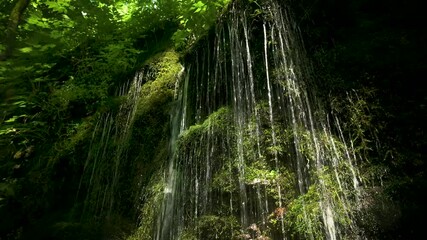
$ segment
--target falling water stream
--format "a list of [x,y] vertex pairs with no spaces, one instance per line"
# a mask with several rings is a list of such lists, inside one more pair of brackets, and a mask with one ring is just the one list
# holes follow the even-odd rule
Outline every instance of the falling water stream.
[[154,237],[159,240],[172,239],[220,239],[236,237],[242,239],[285,239],[297,236],[306,239],[340,239],[344,237],[361,238],[353,222],[352,210],[357,207],[357,200],[360,194],[355,152],[347,144],[337,118],[330,119],[323,111],[315,97],[315,92],[310,81],[310,70],[304,58],[296,27],[285,10],[274,1],[262,1],[262,16],[256,16],[257,26],[249,25],[247,9],[237,3],[231,5],[228,17],[223,19],[217,26],[213,43],[208,41],[188,58],[185,76],[179,83],[178,97],[172,123],[172,155],[167,173],[167,183]]
[[[196,47],[183,58],[183,70],[178,74],[174,99],[172,105],[170,129],[169,158],[163,173],[164,187],[159,199],[146,206],[159,205],[149,212],[156,216],[139,216],[149,219],[146,223],[152,239],[160,240],[259,239],[364,239],[363,232],[357,227],[356,220],[363,196],[362,181],[357,167],[360,158],[354,148],[352,140],[345,137],[339,118],[327,112],[316,96],[316,87],[310,63],[306,60],[298,29],[285,5],[277,0],[244,1],[236,0],[229,5],[228,10],[217,22],[214,33],[201,40]],[[117,109],[100,115],[94,127],[76,198],[81,205],[82,219],[109,219],[111,215],[126,212],[125,207],[132,208],[140,198],[140,192],[131,192],[140,187],[130,186],[141,173],[136,169],[138,158],[128,153],[141,99],[151,88],[144,89],[144,83],[153,78],[151,69],[140,70],[131,81],[119,88],[116,94],[120,99]],[[167,83],[154,85],[164,89]],[[172,84],[175,78],[171,73]],[[121,189],[133,189],[126,192]],[[149,201],[143,198],[143,204]]]
[[[363,237],[354,222],[354,212],[357,208],[361,190],[355,153],[344,136],[337,118],[323,110],[321,102],[317,101],[310,65],[306,60],[296,25],[291,19],[288,10],[274,0],[265,0],[250,4],[236,1],[230,5],[227,14],[218,22],[214,36],[202,42],[199,47],[186,57],[184,77],[180,79],[172,120],[171,155],[167,170],[163,201],[157,219],[153,238],[159,240],[188,239],[358,239]],[[108,136],[108,122],[98,128],[106,128]]]
[[120,196],[118,193],[120,189],[119,185],[125,176],[126,168],[128,162],[127,149],[137,109],[137,105],[143,82],[147,74],[147,70],[141,70],[135,74],[134,78],[119,88],[116,93],[116,97],[123,98],[116,112],[110,111],[101,115],[96,123],[92,134],[92,138],[88,153],[79,185],[77,197],[83,197],[82,217],[109,217],[114,210],[120,208]]

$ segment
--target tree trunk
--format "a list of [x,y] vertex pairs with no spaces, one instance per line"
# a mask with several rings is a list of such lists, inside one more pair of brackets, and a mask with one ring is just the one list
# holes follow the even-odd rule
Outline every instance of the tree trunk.
[[16,4],[12,10],[9,19],[9,23],[6,32],[5,42],[6,48],[4,52],[0,54],[0,61],[4,61],[6,60],[12,55],[15,45],[18,29],[19,24],[26,9],[29,4],[30,0],[17,0]]

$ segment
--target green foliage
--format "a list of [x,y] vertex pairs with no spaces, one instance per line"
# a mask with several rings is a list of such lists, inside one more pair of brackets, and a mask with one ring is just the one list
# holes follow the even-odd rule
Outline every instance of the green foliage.
[[323,226],[321,216],[322,216],[320,207],[319,203],[321,199],[319,193],[320,193],[319,189],[315,186],[311,186],[308,191],[308,192],[298,197],[298,198],[291,202],[285,215],[285,220],[288,228],[293,236],[307,236],[313,237],[316,239],[322,239],[323,233]]
[[238,190],[237,181],[238,180],[233,173],[235,169],[235,167],[231,160],[226,160],[227,163],[221,167],[221,169],[214,174],[213,179],[212,188],[218,191],[230,193],[234,193]]
[[[79,152],[85,144],[88,144],[90,140],[94,126],[94,118],[89,117],[89,118],[84,119],[80,122],[75,122],[71,123],[66,126],[66,132],[60,137],[58,141],[54,143],[51,156],[50,156],[48,164],[51,166],[54,166],[58,164],[60,160],[64,158],[64,156],[75,155],[79,155]],[[81,164],[81,160],[80,159],[76,160],[70,160],[70,164],[77,165]]]
[[209,215],[205,215],[196,219],[195,226],[185,229],[181,234],[179,239],[187,240],[204,239],[210,240],[211,239],[232,239],[234,235],[236,235],[239,225],[237,219],[233,216],[223,216]]
[[250,185],[257,184],[268,185],[272,184],[276,182],[279,176],[276,170],[269,170],[265,163],[264,163],[260,161],[257,161],[250,165],[251,166],[246,166],[245,169],[245,179],[246,183]]
[[208,216],[203,216],[198,219],[197,226],[197,230],[204,239],[230,239],[233,235],[237,228],[239,224],[236,218],[232,216],[224,217],[215,216],[211,215],[206,215]]
[[374,116],[380,112],[378,100],[375,99],[376,91],[371,88],[363,88],[356,91],[347,92],[346,96],[337,97],[332,99],[331,104],[332,109],[340,119],[344,122],[343,127],[344,129],[349,135],[353,144],[357,146],[356,151],[362,153],[366,158],[369,154],[373,149],[370,148],[373,142],[378,141],[378,134],[384,126],[374,124]]
[[[343,229],[342,236],[352,237],[354,233],[352,227],[356,218],[355,215],[359,213],[360,207],[358,200],[360,196],[356,190],[350,187],[346,187],[345,184],[351,184],[351,179],[345,177],[349,170],[341,167],[336,169],[325,167],[316,172],[315,181],[309,188],[307,192],[290,201],[287,211],[285,215],[285,220],[291,234],[295,236],[308,236],[321,239],[326,228],[325,222],[329,221],[333,221],[337,229]],[[337,179],[339,173],[340,180]]]
[[189,47],[195,43],[200,37],[207,33],[208,30],[213,24],[216,20],[216,18],[221,11],[227,6],[230,0],[201,1],[199,0],[189,0],[187,1],[182,1],[178,18],[180,26],[180,29],[173,35],[172,39],[174,40],[176,48],[180,49]]

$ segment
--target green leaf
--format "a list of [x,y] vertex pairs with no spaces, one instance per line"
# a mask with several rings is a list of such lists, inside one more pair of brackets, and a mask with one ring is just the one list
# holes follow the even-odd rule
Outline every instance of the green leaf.
[[201,8],[206,5],[202,2],[200,1],[199,1],[193,5],[197,8]]
[[24,114],[19,116],[14,116],[11,118],[5,121],[5,123],[9,123],[14,122],[18,119],[22,117],[26,117],[28,116]]
[[6,129],[0,129],[0,135],[5,135],[7,134],[16,132],[16,129],[12,127],[10,127]]
[[45,51],[55,47],[57,46],[54,44],[48,44],[46,45],[45,45],[39,50],[44,51]]
[[27,53],[32,52],[33,48],[32,50],[32,47],[23,47],[25,48],[21,48],[20,51],[23,53]]
[[67,13],[70,1],[71,0],[61,0],[59,1],[46,1],[45,3],[48,7],[49,8],[53,10],[51,11],[62,13]]
[[22,105],[26,104],[26,101],[19,101],[12,103],[12,105]]

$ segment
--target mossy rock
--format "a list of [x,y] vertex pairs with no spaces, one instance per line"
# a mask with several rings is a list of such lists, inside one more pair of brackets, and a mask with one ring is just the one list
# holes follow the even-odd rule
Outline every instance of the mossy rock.
[[150,80],[143,85],[141,91],[141,97],[138,104],[139,108],[139,113],[143,113],[149,111],[154,108],[160,108],[172,102],[174,97],[175,85],[177,82],[183,69],[182,65],[179,62],[179,55],[171,49],[170,51],[163,52],[155,56],[146,63],[148,74],[154,76],[154,80]]
[[233,133],[233,129],[229,123],[232,117],[230,109],[226,107],[222,107],[208,116],[209,117],[202,122],[204,123],[196,124],[191,126],[179,136],[178,145],[181,149],[186,147],[199,140],[201,136],[205,134],[218,135],[225,135],[227,130],[230,130],[231,133]]

